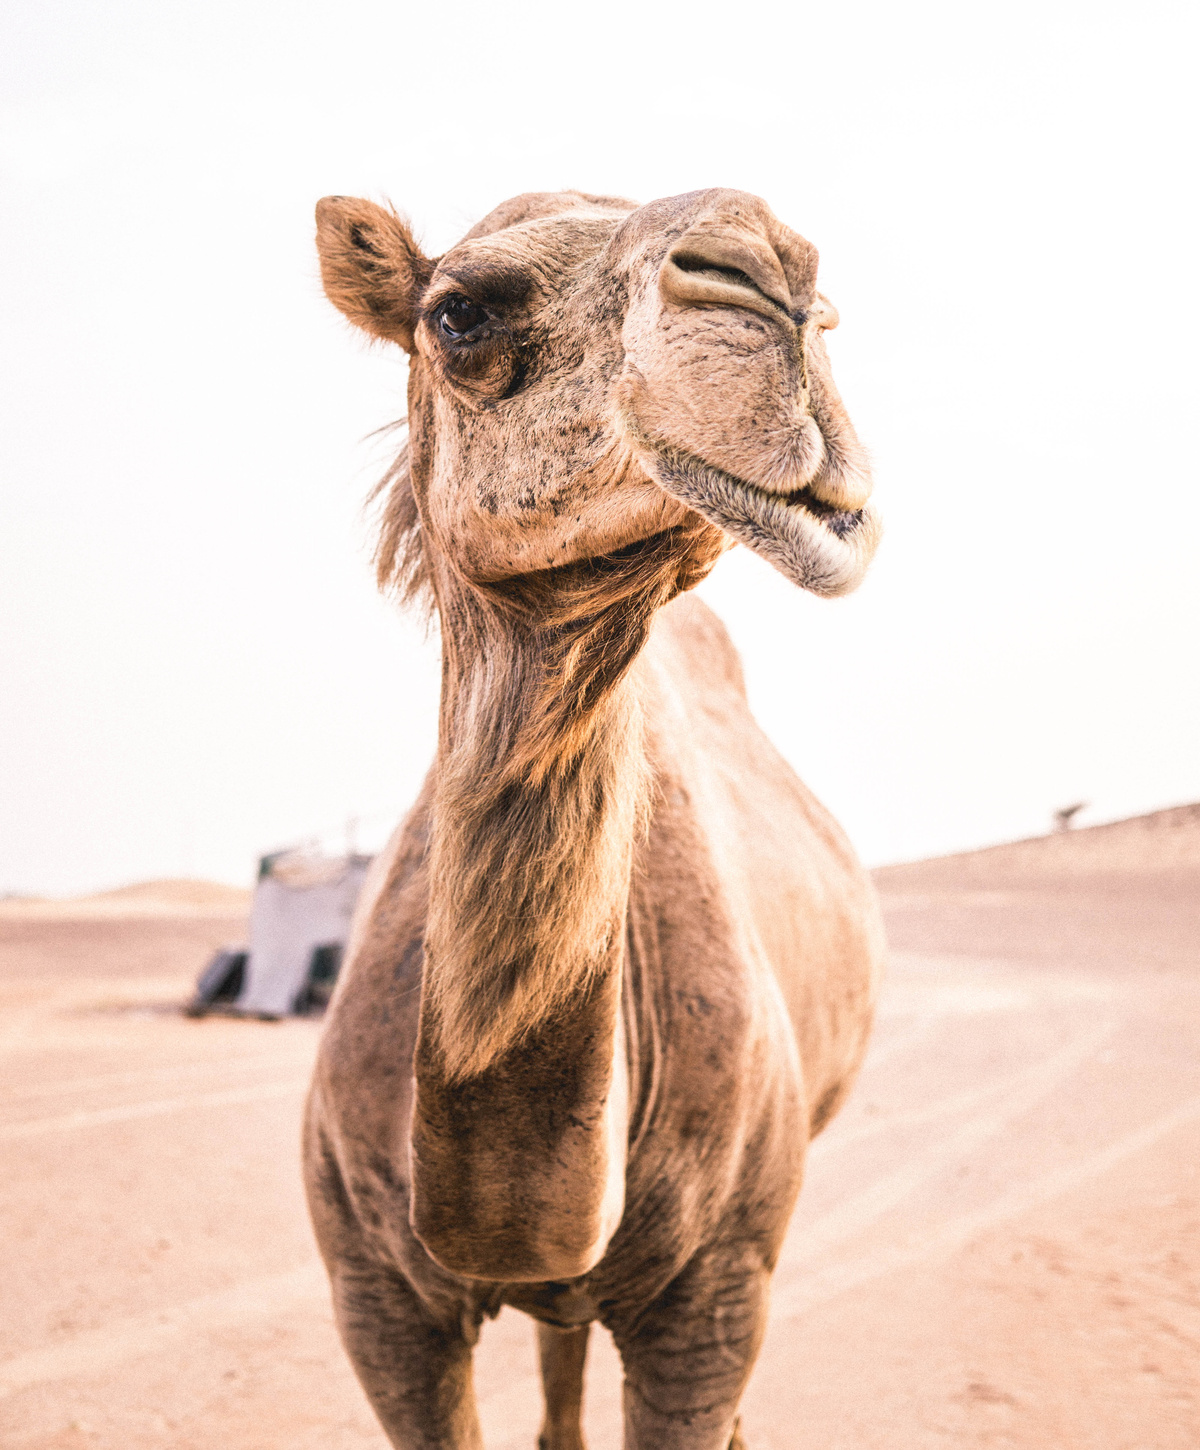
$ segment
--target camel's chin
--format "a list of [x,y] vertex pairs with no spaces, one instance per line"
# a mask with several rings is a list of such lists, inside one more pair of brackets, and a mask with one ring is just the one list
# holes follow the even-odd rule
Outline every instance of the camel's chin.
[[819,595],[834,596],[850,592],[860,583],[878,545],[882,529],[878,514],[868,504],[857,510],[840,510],[821,500],[808,486],[787,493],[771,492],[711,466],[694,457],[672,451],[656,454],[645,462],[661,487],[768,561],[797,585]]

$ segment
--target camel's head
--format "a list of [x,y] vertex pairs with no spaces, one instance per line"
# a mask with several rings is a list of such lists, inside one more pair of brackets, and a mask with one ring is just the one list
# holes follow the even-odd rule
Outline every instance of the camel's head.
[[801,586],[822,594],[842,594],[858,584],[879,540],[868,465],[833,384],[823,334],[837,324],[837,311],[817,290],[817,251],[749,193],[713,189],[637,206],[623,200],[572,193],[522,195],[496,209],[441,258],[425,258],[400,217],[367,201],[332,196],[318,204],[318,244],[326,293],[348,318],[371,334],[397,343],[411,354],[409,410],[411,481],[423,537],[459,574],[479,586],[626,549],[683,525],[746,543]]

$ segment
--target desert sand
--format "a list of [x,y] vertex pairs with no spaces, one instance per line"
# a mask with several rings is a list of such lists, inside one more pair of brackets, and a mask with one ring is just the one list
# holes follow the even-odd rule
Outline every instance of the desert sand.
[[[891,940],[889,972],[868,1064],[847,1108],[817,1143],[775,1283],[771,1329],[743,1407],[751,1450],[1004,1446],[1047,1450],[1196,1450],[1200,1429],[1200,805],[1107,826],[877,872]],[[210,951],[244,935],[246,896],[200,883],[153,883],[81,902],[0,902],[0,1231],[6,1251],[0,1319],[0,1444],[10,1448],[383,1450],[385,1442],[340,1351],[302,1202],[297,1145],[301,1104],[320,1023],[184,1019],[179,1010]],[[488,1447],[533,1447],[538,1413],[532,1327],[510,1310],[483,1330],[476,1379]],[[612,1345],[593,1332],[586,1419],[592,1450],[619,1447],[619,1377]]]

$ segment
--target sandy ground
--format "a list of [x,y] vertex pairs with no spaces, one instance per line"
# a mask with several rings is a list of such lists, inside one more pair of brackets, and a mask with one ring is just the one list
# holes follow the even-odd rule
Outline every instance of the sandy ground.
[[[777,1274],[771,1329],[743,1410],[752,1450],[1007,1446],[1046,1450],[1196,1450],[1200,1430],[1200,810],[1104,841],[1094,834],[879,872],[892,942],[890,972],[869,1063],[849,1106],[813,1149],[806,1188]],[[6,1447],[218,1447],[222,1450],[383,1450],[384,1441],[340,1351],[305,1216],[297,1171],[298,1114],[319,1025],[183,1019],[176,1010],[212,947],[242,936],[243,922],[201,891],[164,912],[162,890],[126,900],[124,909],[0,909],[0,1233],[5,1251],[0,1317],[0,1444]],[[533,1447],[538,1411],[531,1326],[508,1310],[483,1332],[477,1379],[488,1447]],[[618,1371],[610,1342],[593,1333],[587,1418],[592,1450],[619,1446]]]

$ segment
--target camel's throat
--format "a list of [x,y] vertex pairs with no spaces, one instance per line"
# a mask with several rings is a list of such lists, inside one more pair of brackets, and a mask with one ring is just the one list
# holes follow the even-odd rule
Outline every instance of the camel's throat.
[[430,856],[431,894],[426,940],[425,1017],[449,1080],[474,1076],[531,1038],[543,1023],[572,1008],[617,962],[627,902],[633,843],[643,810],[645,773],[640,700],[631,681],[622,678],[590,709],[563,710],[558,735],[547,731],[547,665],[535,642],[503,640],[481,659],[451,660],[446,685],[456,693],[444,703]]

